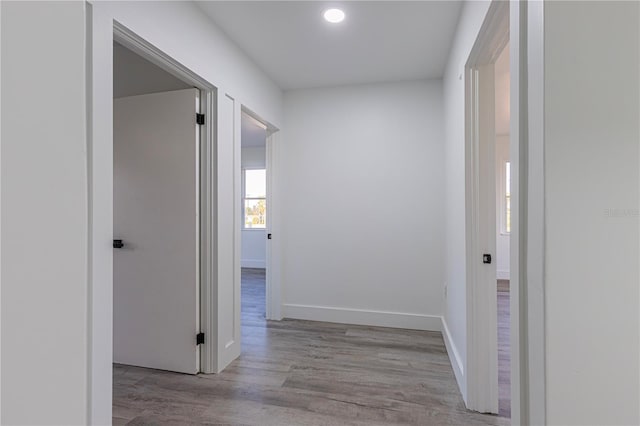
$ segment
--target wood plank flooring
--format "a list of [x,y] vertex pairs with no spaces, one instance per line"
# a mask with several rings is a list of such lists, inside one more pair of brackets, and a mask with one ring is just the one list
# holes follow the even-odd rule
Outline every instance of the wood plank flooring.
[[114,392],[113,407],[114,425],[181,425],[204,424],[281,425],[376,425],[406,424],[421,425],[506,425],[510,422],[504,418],[467,411],[459,393],[440,333],[290,320],[274,322],[264,320],[264,270],[243,269],[242,284],[242,355],[220,374],[193,376],[119,365],[114,366]]
[[510,372],[511,368],[510,359],[510,303],[509,280],[498,280],[497,293],[498,317],[498,373],[499,395],[499,416],[509,418],[511,417],[510,400]]

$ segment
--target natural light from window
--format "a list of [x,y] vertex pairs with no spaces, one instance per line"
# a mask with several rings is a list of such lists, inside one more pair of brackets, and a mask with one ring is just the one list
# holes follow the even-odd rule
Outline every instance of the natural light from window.
[[243,194],[244,226],[245,229],[266,229],[266,169],[244,169],[244,190]]
[[505,229],[504,229],[506,233],[510,233],[511,229],[511,220],[510,185],[510,163],[508,160],[505,164],[505,190],[504,203],[505,207],[504,212],[505,216],[504,217]]

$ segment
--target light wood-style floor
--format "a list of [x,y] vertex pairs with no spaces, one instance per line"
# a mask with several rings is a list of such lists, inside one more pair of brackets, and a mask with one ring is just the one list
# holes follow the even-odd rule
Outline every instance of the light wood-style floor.
[[466,411],[460,396],[440,333],[290,320],[274,322],[264,320],[264,270],[243,269],[242,286],[243,330],[242,355],[220,374],[193,376],[126,366],[114,366],[114,425],[178,425],[201,424],[283,425],[380,425],[403,424],[428,425],[507,425],[508,419]]

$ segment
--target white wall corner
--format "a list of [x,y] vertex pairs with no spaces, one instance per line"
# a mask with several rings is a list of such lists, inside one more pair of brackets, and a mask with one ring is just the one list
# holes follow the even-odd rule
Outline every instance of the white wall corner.
[[463,361],[457,348],[450,333],[445,317],[441,317],[442,324],[441,325],[442,333],[446,348],[454,373],[461,394],[466,406],[467,402],[466,381],[464,374],[464,366]]

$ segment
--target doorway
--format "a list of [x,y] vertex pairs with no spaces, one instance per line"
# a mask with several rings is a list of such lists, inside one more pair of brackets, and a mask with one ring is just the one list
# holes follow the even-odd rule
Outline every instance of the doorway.
[[511,316],[519,317],[512,307],[517,297],[511,285],[510,247],[511,237],[511,176],[510,149],[511,142],[510,63],[510,2],[491,2],[484,23],[467,61],[465,73],[466,142],[465,155],[466,159],[467,281],[467,408],[511,418],[511,401],[515,401],[516,418],[519,418],[519,392],[518,383],[511,389],[511,376],[521,366],[519,359],[512,369],[511,360],[514,346],[518,349],[519,339],[518,330],[511,327]]
[[241,318],[243,334],[247,334],[247,330],[252,326],[264,327],[266,319],[267,271],[267,255],[268,219],[267,210],[271,207],[267,204],[268,196],[267,173],[267,126],[244,110],[241,117],[241,213]]
[[510,137],[510,86],[509,43],[500,52],[494,66],[495,134],[496,230],[496,242],[497,312],[498,394],[498,415],[509,418],[511,414],[510,405],[511,392],[510,385],[511,366],[510,357],[510,248],[511,218],[511,202],[510,157],[509,153]]
[[199,346],[201,342],[200,305],[200,126],[204,124],[200,110],[202,95],[200,91],[118,43],[114,43],[113,160],[113,206],[114,247],[113,262],[114,289],[113,355],[116,373],[123,371],[125,365],[195,374],[201,371]]

